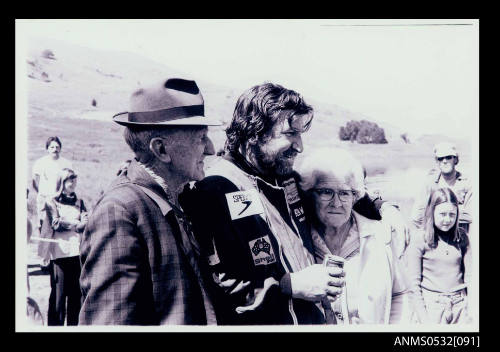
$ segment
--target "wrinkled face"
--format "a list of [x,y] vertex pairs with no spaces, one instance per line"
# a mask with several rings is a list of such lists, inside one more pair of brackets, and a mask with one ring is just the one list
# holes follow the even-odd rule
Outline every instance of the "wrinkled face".
[[55,158],[58,158],[61,148],[59,144],[55,141],[51,141],[47,149],[48,154]]
[[199,127],[201,128],[191,130],[179,131],[175,136],[176,140],[172,145],[170,151],[171,163],[171,167],[181,179],[185,179],[187,181],[198,181],[204,179],[204,158],[208,155],[212,155],[215,153],[213,144],[208,135],[208,127]]
[[64,192],[66,192],[68,194],[75,192],[76,187],[77,183],[77,180],[76,175],[75,177],[69,178],[64,182]]
[[447,156],[436,158],[436,161],[441,172],[445,174],[449,174],[453,172],[455,169],[456,161],[456,157],[451,155]]
[[450,230],[455,224],[457,219],[457,208],[452,202],[446,202],[436,205],[434,209],[434,223],[436,227],[440,230],[445,232]]
[[331,175],[320,180],[312,191],[313,193],[316,215],[320,222],[327,227],[332,227],[337,228],[346,223],[350,217],[354,203],[356,199],[351,187],[343,180],[339,179]]
[[287,175],[291,173],[293,169],[293,165],[297,154],[302,152],[303,148],[301,135],[312,117],[311,113],[303,115],[295,115],[291,122],[287,119],[281,122],[275,124],[266,139],[259,141],[257,145],[252,148],[258,168],[266,174]]

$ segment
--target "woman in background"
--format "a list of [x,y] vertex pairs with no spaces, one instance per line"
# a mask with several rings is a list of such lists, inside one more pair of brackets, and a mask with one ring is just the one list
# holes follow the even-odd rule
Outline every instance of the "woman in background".
[[49,300],[48,325],[64,325],[65,316],[67,320],[67,325],[77,325],[79,312],[81,304],[81,294],[79,284],[80,269],[79,250],[81,235],[88,221],[86,209],[82,199],[78,198],[75,192],[77,176],[72,169],[64,168],[58,173],[56,195],[46,203],[46,218],[42,227],[42,237],[55,239],[59,242],[46,244],[44,253],[39,253],[45,260],[50,259],[50,268],[51,292]]
[[412,236],[407,253],[408,271],[411,287],[411,296],[417,319],[421,323],[430,323],[453,324],[467,322],[467,285],[469,281],[471,252],[467,235],[458,225],[458,201],[456,195],[448,188],[438,188],[432,192],[426,206],[423,230],[416,231]]

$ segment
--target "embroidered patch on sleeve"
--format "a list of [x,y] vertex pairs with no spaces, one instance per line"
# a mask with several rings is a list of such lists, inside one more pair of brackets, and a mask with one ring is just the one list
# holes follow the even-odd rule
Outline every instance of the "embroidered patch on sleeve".
[[285,190],[285,193],[288,204],[292,204],[298,202],[300,199],[298,193],[298,191],[295,180],[291,178],[282,183]]
[[267,265],[276,262],[276,258],[268,236],[264,236],[255,240],[249,241],[249,245],[254,263],[254,265]]
[[233,192],[225,194],[227,201],[230,213],[231,219],[234,220],[246,217],[248,216],[262,214],[264,211],[262,204],[259,197],[258,191],[254,189],[246,191],[241,191]]

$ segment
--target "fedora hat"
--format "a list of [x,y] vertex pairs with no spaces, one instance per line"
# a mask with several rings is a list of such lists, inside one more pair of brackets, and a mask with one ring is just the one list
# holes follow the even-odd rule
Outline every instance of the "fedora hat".
[[130,101],[129,111],[119,113],[113,116],[113,121],[121,125],[127,126],[166,125],[187,125],[218,126],[222,123],[216,119],[204,117],[204,101],[201,93],[195,81],[176,78],[170,78],[154,85],[136,90],[131,96]]

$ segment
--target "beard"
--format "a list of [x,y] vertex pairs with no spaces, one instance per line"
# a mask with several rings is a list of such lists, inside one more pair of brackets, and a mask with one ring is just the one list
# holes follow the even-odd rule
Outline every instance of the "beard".
[[282,152],[279,152],[275,154],[269,154],[268,152],[264,152],[258,145],[253,150],[253,151],[257,165],[264,173],[271,175],[286,176],[292,173],[295,159],[297,152],[290,148]]

